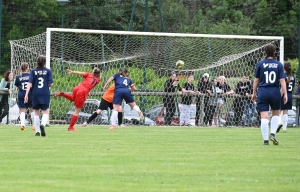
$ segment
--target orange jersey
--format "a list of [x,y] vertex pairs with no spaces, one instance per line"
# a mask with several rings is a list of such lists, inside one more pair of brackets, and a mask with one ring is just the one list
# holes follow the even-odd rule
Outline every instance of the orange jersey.
[[111,85],[107,90],[102,97],[103,99],[107,101],[112,103],[113,101],[115,86],[114,82],[112,85],[111,83]]

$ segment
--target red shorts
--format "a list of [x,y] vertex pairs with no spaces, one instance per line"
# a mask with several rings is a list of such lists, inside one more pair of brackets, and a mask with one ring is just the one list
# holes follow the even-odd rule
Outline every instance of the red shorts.
[[73,90],[73,96],[74,106],[77,108],[82,108],[84,105],[84,103],[88,97],[88,91],[81,87],[80,86],[76,86]]

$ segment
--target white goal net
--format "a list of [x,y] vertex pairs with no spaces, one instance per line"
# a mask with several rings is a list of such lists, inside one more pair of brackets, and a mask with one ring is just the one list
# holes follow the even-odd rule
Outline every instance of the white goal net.
[[[46,32],[36,36],[24,39],[10,41],[11,47],[11,60],[12,70],[18,70],[21,62],[28,62],[31,68],[35,68],[37,56],[41,54],[46,55],[47,59],[46,66],[52,70],[54,79],[54,86],[50,88],[52,96],[58,91],[71,92],[73,87],[83,80],[80,76],[70,75],[65,72],[66,68],[79,71],[92,71],[93,67],[99,67],[102,71],[102,82],[94,88],[81,112],[77,123],[83,123],[97,109],[98,101],[103,93],[103,85],[110,76],[118,72],[120,68],[127,67],[131,77],[138,90],[133,93],[135,100],[147,117],[145,122],[132,121],[139,117],[125,105],[123,120],[125,124],[166,125],[203,125],[222,126],[243,126],[247,125],[254,126],[259,121],[255,105],[248,106],[246,97],[242,97],[237,101],[240,94],[233,95],[225,98],[222,108],[217,107],[219,95],[214,95],[215,101],[213,107],[209,107],[205,96],[196,94],[192,95],[190,108],[187,116],[185,105],[182,100],[183,96],[175,93],[172,97],[170,105],[164,100],[165,94],[165,82],[169,79],[172,72],[176,72],[180,87],[183,87],[191,74],[194,78],[193,84],[196,92],[198,88],[198,82],[203,80],[204,74],[209,74],[209,80],[216,91],[214,84],[220,75],[226,77],[225,81],[234,92],[238,83],[245,75],[249,77],[249,81],[253,80],[255,66],[258,61],[264,58],[263,47],[268,44],[274,44],[277,49],[277,59],[283,62],[283,37],[255,36],[212,35],[204,34],[187,34],[117,31],[48,28]],[[72,111],[72,103],[62,98],[56,98],[51,96],[50,117],[52,124],[68,122]],[[107,124],[110,112],[108,111],[99,116],[91,123],[100,124]],[[183,69],[177,69],[175,65],[177,60],[182,60],[185,64]],[[211,123],[207,119],[209,113],[214,115]],[[15,111],[10,111],[10,116],[18,116]],[[240,118],[241,124],[236,122],[236,117]],[[18,123],[17,120],[11,119],[11,123]],[[16,92],[11,96],[16,99]],[[175,111],[170,110],[170,106],[176,106],[171,108]],[[236,115],[237,111],[241,114]]]

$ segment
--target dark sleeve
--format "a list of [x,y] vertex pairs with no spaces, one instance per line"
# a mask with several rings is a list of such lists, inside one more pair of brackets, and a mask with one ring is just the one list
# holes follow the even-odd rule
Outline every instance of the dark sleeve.
[[167,80],[164,85],[164,92],[171,92],[171,90],[172,86],[171,81]]
[[[236,87],[235,92],[236,94],[240,94],[241,90],[240,89],[240,84],[241,86],[240,82],[239,82]],[[229,89],[228,91],[230,91]],[[226,90],[227,92],[227,89]]]
[[198,81],[197,88],[198,86],[197,91],[201,92],[201,88],[200,90],[201,86],[201,81]]
[[225,87],[226,93],[228,90],[228,93],[231,89],[229,85],[227,83]]

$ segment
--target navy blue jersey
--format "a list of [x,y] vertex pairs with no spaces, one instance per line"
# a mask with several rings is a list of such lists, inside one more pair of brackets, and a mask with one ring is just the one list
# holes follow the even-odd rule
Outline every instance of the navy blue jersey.
[[113,76],[115,83],[115,90],[118,90],[119,92],[122,91],[128,92],[129,91],[130,93],[129,86],[131,86],[133,84],[131,79],[127,77],[121,76],[123,75],[114,74]]
[[[27,84],[29,80],[29,75],[31,74],[27,73],[23,73],[19,75],[16,77],[15,84],[14,84],[17,88],[18,86],[18,98],[20,98],[24,99],[26,93],[27,85]],[[31,94],[32,92],[31,89],[28,95],[28,98],[31,98]]]
[[258,87],[279,87],[280,83],[279,81],[281,78],[285,78],[285,77],[284,71],[282,63],[276,60],[272,59],[265,59],[261,61],[256,65],[255,74],[255,78],[259,78],[259,83]]
[[35,68],[30,72],[29,81],[31,84],[32,82],[32,99],[38,104],[49,104],[50,102],[50,94],[49,85],[53,83],[53,79],[51,70],[46,68]]
[[295,80],[294,76],[292,76],[290,77],[290,81],[288,84],[288,77],[285,73],[286,78],[285,76],[286,85],[287,93],[293,93],[295,85]]

